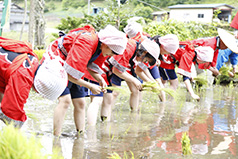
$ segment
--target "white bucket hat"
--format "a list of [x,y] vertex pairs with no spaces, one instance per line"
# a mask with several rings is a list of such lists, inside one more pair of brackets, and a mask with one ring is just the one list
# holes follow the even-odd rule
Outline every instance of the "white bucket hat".
[[111,50],[120,55],[121,54],[125,51],[128,39],[127,40],[126,34],[120,31],[111,25],[107,25],[105,28],[105,29],[100,30],[98,34],[99,40],[103,43],[107,45]]
[[200,46],[196,48],[195,49],[196,53],[197,51],[197,59],[202,60],[200,61],[211,62],[213,61],[214,51],[210,46]]
[[129,36],[129,38],[135,37],[138,33],[138,32],[142,33],[143,29],[141,25],[142,24],[140,24],[136,22],[130,22],[132,23],[128,23],[126,27],[123,29],[125,33]]
[[51,100],[55,100],[56,99],[62,94],[66,87],[68,82],[67,74],[65,70],[61,64],[58,60],[45,60],[41,66],[39,68],[34,79],[34,86],[38,93],[43,96],[43,97]]
[[238,53],[238,43],[237,43],[235,38],[234,35],[231,34],[225,30],[220,28],[218,28],[218,34],[221,39],[223,42],[232,52],[237,53]]
[[159,42],[166,51],[172,54],[175,54],[179,47],[179,40],[177,36],[173,34],[168,34],[159,38]]
[[160,50],[159,46],[156,42],[151,40],[147,38],[144,40],[143,40],[141,44],[148,52],[150,54],[156,59],[157,62],[158,59],[160,54]]

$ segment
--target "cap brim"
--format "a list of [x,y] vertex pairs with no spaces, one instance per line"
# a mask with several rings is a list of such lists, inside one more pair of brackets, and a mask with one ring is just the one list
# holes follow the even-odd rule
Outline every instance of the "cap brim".
[[218,34],[221,39],[226,46],[233,52],[238,54],[238,43],[237,43],[235,38],[234,35],[231,34],[225,30],[220,28],[218,28]]

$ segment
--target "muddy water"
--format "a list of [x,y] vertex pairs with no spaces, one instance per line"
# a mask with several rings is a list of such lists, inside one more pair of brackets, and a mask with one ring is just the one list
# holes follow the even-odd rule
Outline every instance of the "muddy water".
[[98,117],[98,124],[94,127],[88,127],[86,124],[86,130],[84,134],[77,136],[76,133],[73,120],[73,106],[68,110],[63,127],[63,136],[56,138],[52,135],[53,123],[53,110],[57,102],[43,99],[34,93],[31,93],[26,106],[26,111],[29,117],[22,129],[28,133],[35,132],[44,146],[43,153],[51,153],[54,149],[58,149],[60,154],[66,159],[74,158],[79,159],[83,158],[88,159],[105,159],[114,153],[119,155],[123,158],[147,159],[180,158],[184,158],[182,154],[181,139],[183,132],[188,132],[190,139],[192,151],[192,155],[185,158],[206,158],[212,159],[229,158],[237,158],[237,154],[238,146],[237,142],[238,136],[238,98],[238,88],[216,86],[212,88],[198,90],[202,99],[198,102],[191,99],[185,90],[179,90],[179,101],[170,100],[164,104],[160,103],[156,95],[149,93],[143,93],[143,97],[140,113],[133,113],[129,112],[128,95],[120,95],[116,105],[113,109],[112,122],[102,123]]

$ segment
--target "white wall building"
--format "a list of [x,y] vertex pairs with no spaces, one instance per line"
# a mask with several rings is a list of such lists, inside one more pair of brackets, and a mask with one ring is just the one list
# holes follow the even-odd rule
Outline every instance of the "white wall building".
[[[21,29],[24,17],[24,8],[22,8],[17,5],[13,3],[11,3],[10,16],[10,30],[17,31],[21,31]],[[30,12],[27,12],[26,22],[25,23],[24,27],[24,31],[27,31],[28,30],[29,22],[29,18],[28,13]],[[1,22],[3,7],[3,1],[0,1],[0,24]]]
[[236,9],[235,8],[229,5],[225,4],[180,4],[171,6],[167,7],[170,9],[170,18],[173,19],[180,21],[188,22],[189,21],[198,21],[204,23],[208,23],[212,22],[213,17],[214,13],[215,10],[220,9],[221,13],[218,16],[219,19],[227,22],[231,22],[231,15],[232,9]]

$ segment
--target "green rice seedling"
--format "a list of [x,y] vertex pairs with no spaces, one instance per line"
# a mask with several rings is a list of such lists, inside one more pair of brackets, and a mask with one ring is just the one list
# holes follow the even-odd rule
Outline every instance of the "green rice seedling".
[[44,154],[42,152],[43,147],[38,139],[33,135],[30,137],[25,136],[23,132],[21,132],[21,130],[14,128],[14,126],[10,124],[2,129],[0,132],[0,158],[3,159],[49,159],[47,158],[56,159],[63,159],[63,157],[62,156],[58,156],[56,152],[52,155]]
[[230,70],[230,68],[228,67],[222,66],[224,67],[221,67],[219,71],[221,74],[222,75],[230,76],[228,75],[230,74],[228,74]]
[[193,78],[196,82],[196,87],[208,86],[208,84],[207,80],[205,76],[198,76],[194,78]]
[[109,86],[104,88],[105,89],[118,92],[124,94],[128,93],[128,90],[124,88],[118,87]]
[[220,85],[221,82],[220,77],[222,75],[218,75],[214,80],[215,80],[215,85]]
[[156,82],[144,82],[142,85],[142,91],[150,91],[158,94],[162,91],[163,91],[168,94],[172,96],[174,98],[178,97],[177,96],[176,92],[172,89],[170,88],[163,88],[159,87],[158,83]]
[[191,155],[192,153],[190,142],[189,135],[188,137],[187,132],[184,132],[182,136],[181,142],[182,146],[182,151],[183,155]]

